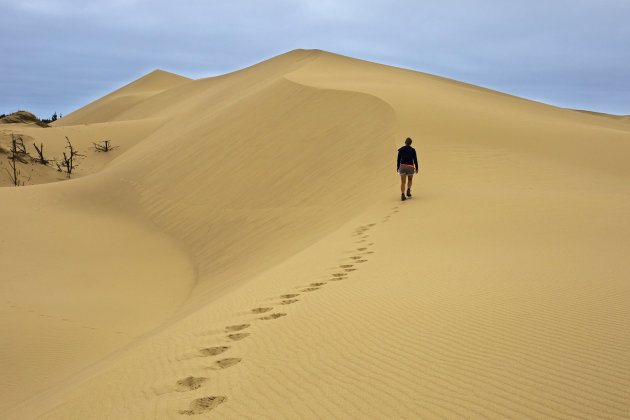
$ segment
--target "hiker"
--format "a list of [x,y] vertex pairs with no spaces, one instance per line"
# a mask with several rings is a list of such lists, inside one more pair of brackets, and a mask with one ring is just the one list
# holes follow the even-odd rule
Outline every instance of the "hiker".
[[411,197],[411,188],[414,171],[418,174],[418,162],[416,152],[416,150],[410,146],[412,142],[412,138],[407,138],[405,141],[405,146],[398,149],[397,166],[397,171],[401,178],[401,200],[406,201],[405,192],[405,184],[407,184],[406,193],[406,197]]

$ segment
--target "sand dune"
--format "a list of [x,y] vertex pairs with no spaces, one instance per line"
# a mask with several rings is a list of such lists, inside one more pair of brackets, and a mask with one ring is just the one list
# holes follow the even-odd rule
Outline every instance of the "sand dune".
[[[72,180],[40,168],[29,187],[0,189],[0,216],[6,224],[0,241],[3,342],[0,359],[5,378],[0,407],[3,418],[287,418],[625,418],[630,412],[630,265],[629,186],[630,127],[626,119],[553,107],[443,78],[312,50],[296,50],[232,74],[195,81],[158,70],[57,121],[52,128],[10,127],[60,154],[68,135],[87,154]],[[407,135],[413,137],[423,170],[415,179],[413,199],[400,203],[394,153]],[[110,138],[119,148],[107,154],[88,151],[92,141]],[[0,143],[11,133],[2,125]]]
[[121,120],[119,114],[151,98],[160,93],[190,81],[190,79],[160,70],[156,70],[151,73],[93,102],[90,105],[77,110],[52,124],[56,126],[64,126],[105,122],[117,121]]

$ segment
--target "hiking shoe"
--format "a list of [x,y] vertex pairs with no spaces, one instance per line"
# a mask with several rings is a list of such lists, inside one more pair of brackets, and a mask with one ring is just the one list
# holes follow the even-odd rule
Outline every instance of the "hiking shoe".
[[406,193],[407,197],[411,197],[411,193],[409,188],[408,188]]
[[401,194],[401,201],[405,201],[406,199],[405,195],[403,194]]

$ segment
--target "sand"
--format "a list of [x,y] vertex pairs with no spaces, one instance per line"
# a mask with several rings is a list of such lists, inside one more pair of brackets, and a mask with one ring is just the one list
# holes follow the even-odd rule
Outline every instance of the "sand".
[[[317,50],[296,50],[231,74],[196,81],[158,70],[43,128],[25,124],[0,125],[0,144],[6,146],[12,132],[45,144],[53,157],[63,152],[67,136],[85,156],[71,178],[51,168],[23,165],[23,174],[32,174],[25,187],[13,188],[5,175],[0,188],[1,332],[0,365],[3,373],[0,416],[7,419],[271,418],[627,418],[630,414],[630,230],[630,204],[630,121],[626,118],[559,108],[422,73],[357,60]],[[421,173],[414,178],[413,198],[401,203],[394,153],[408,135],[420,156]],[[92,142],[108,139],[119,148],[105,154],[93,151]]]

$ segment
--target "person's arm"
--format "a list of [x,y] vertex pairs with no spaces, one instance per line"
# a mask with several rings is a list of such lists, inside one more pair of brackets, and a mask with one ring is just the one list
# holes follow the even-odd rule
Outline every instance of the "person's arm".
[[413,155],[413,159],[415,164],[416,170],[416,174],[419,170],[419,166],[417,156],[415,149],[414,148]]
[[400,166],[401,158],[401,152],[399,149],[398,153],[397,162],[397,166],[396,170],[398,171]]

